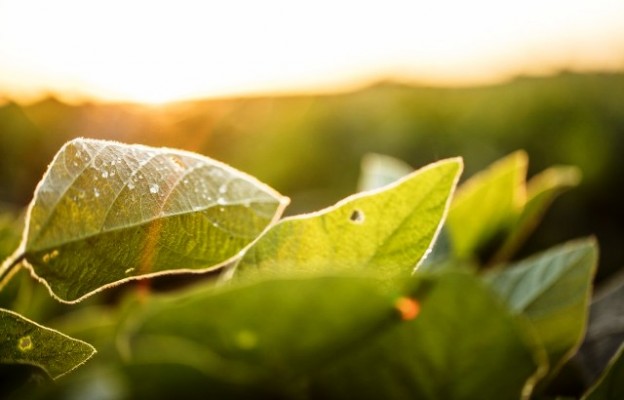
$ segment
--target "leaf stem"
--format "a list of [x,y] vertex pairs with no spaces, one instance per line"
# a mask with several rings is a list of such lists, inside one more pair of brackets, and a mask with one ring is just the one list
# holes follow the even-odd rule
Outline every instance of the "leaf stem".
[[0,291],[2,291],[7,284],[16,273],[18,272],[22,265],[22,262],[25,258],[24,254],[19,254],[15,253],[4,261],[4,262],[0,267]]

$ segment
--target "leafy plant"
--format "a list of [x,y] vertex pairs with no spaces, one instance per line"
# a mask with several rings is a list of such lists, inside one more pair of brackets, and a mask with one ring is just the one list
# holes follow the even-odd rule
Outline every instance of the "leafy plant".
[[[0,309],[0,364],[32,366],[22,375],[26,386],[5,395],[60,396],[67,391],[87,396],[95,382],[117,397],[167,398],[172,396],[246,398],[407,398],[452,399],[545,397],[552,394],[551,384],[583,341],[598,247],[591,237],[561,245],[528,259],[507,264],[557,194],[578,182],[578,173],[570,167],[551,168],[525,184],[527,156],[520,151],[502,160],[464,184],[453,198],[462,169],[462,159],[446,159],[414,171],[400,162],[383,156],[369,156],[360,182],[365,190],[316,213],[279,219],[288,200],[261,182],[214,160],[183,151],[76,138],[65,145],[56,156],[36,190],[27,214],[21,243],[0,269],[3,289],[0,301],[26,313],[32,309],[22,293],[38,299],[38,289],[21,272],[25,267],[59,302],[75,304],[51,312],[50,325],[81,339],[74,339],[8,309]],[[586,398],[608,398],[622,389],[617,377],[621,375],[621,354]],[[57,384],[31,388],[29,376],[43,372]],[[181,283],[173,277],[195,272],[195,284]],[[90,359],[96,351],[100,352],[75,373],[59,378]],[[158,283],[164,281],[165,293],[159,293]],[[138,291],[126,282],[138,280]]]

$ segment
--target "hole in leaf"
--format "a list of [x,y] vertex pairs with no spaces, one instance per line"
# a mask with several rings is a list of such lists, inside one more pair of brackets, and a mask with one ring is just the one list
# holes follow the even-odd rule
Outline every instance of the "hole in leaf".
[[364,214],[361,210],[355,209],[351,214],[349,218],[351,222],[356,223],[363,223],[365,218]]

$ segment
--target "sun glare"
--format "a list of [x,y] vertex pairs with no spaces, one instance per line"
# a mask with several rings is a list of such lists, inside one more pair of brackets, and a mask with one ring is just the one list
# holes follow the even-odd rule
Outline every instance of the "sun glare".
[[33,0],[2,0],[0,4],[0,86],[6,95],[22,98],[52,92],[67,96],[141,102],[154,104],[194,97],[273,92],[338,90],[381,78],[414,79],[444,84],[459,84],[495,81],[519,72],[546,72],[560,68],[617,69],[624,66],[624,2],[611,0],[528,1],[515,3],[480,0],[468,3],[456,1],[422,2],[390,0],[382,2],[331,1],[299,2],[268,0],[264,2],[158,1],[126,1],[116,0],[87,2],[76,0],[41,1]]

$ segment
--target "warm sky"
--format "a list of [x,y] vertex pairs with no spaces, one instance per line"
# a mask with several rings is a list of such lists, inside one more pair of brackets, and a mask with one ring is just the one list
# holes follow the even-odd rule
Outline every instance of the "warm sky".
[[379,0],[317,0],[313,1],[279,0],[160,1],[156,0],[0,0],[0,96],[29,101],[51,92],[67,99],[95,98],[107,100],[158,102],[196,97],[254,93],[340,90],[385,78],[441,84],[468,84],[492,82],[521,73],[549,73],[563,68],[583,70],[624,70],[624,0],[533,0],[513,1],[487,0],[460,1],[444,0],[419,1]]

